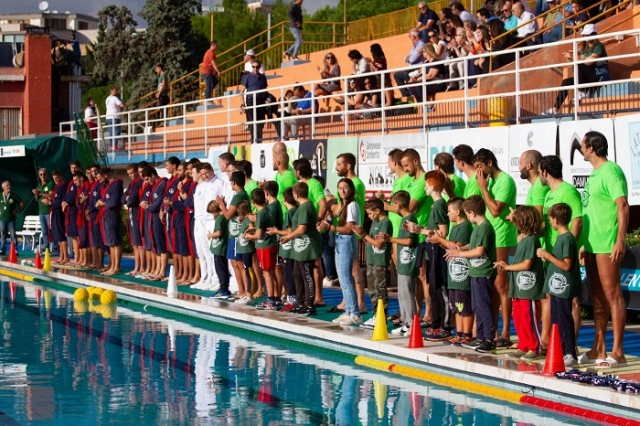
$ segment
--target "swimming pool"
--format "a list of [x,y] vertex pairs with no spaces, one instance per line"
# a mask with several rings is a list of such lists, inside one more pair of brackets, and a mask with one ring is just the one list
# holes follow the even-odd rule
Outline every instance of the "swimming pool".
[[74,302],[71,293],[20,282],[0,282],[0,318],[3,326],[0,344],[0,424],[58,424],[62,425],[131,424],[159,425],[170,424],[256,425],[269,424],[337,424],[341,425],[470,424],[486,425],[524,423],[538,425],[587,424],[574,419],[494,400],[359,367],[350,356],[290,343],[254,333],[243,333],[236,328],[196,320],[168,318],[149,314],[136,304],[105,306]]

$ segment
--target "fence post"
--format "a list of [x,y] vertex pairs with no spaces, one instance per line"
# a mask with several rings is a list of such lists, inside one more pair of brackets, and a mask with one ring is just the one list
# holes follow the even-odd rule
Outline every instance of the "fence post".
[[521,86],[521,82],[520,77],[521,79],[520,68],[520,51],[516,49],[515,56],[515,69],[516,73],[515,90],[516,94],[515,96],[516,106],[515,104],[516,112],[516,124],[520,124],[521,108],[521,92],[520,94]]

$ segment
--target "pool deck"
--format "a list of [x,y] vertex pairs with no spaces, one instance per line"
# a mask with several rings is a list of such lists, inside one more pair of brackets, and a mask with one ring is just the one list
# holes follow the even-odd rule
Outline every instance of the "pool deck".
[[[636,419],[640,419],[640,395],[629,394],[616,391],[608,387],[598,387],[541,375],[545,359],[528,362],[506,358],[504,350],[494,354],[481,354],[469,349],[444,345],[440,342],[424,342],[424,348],[412,349],[407,348],[408,338],[390,336],[389,340],[371,341],[372,331],[358,327],[343,327],[326,320],[274,311],[260,311],[251,306],[235,304],[213,298],[180,292],[174,297],[169,297],[163,289],[155,286],[125,281],[74,270],[61,270],[47,272],[26,266],[0,261],[0,275],[28,281],[43,281],[61,284],[70,287],[99,287],[116,291],[119,299],[126,299],[169,311],[229,324],[243,324],[248,327],[291,340],[297,340],[358,355],[369,362],[369,367],[392,371],[392,366],[407,366],[407,371],[426,371],[425,380],[429,381],[429,374],[451,376],[453,387],[474,392],[464,386],[465,380],[470,386],[481,383],[491,389],[505,389],[507,393],[537,397],[593,411],[622,417],[620,424],[639,424]],[[614,374],[629,380],[640,380],[640,357],[627,356],[628,366],[621,368],[601,370],[603,374]],[[494,396],[501,399],[499,391]]]

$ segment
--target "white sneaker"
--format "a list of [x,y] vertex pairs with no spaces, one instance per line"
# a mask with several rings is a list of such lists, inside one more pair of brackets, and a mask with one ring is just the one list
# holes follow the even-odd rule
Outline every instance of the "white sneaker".
[[323,281],[323,287],[332,287],[333,283],[333,280],[327,277],[325,277]]
[[341,326],[343,326],[358,325],[363,323],[362,318],[361,316],[357,316],[353,314],[350,314],[341,320],[339,324]]
[[334,322],[332,323],[340,324],[342,320],[349,316],[348,314],[344,313],[343,313],[331,322]]
[[205,283],[206,282],[200,281],[199,282],[190,286],[190,288],[197,289],[204,289]]
[[565,367],[571,367],[576,364],[577,361],[576,360],[571,354],[568,354],[563,357]]
[[375,316],[362,323],[364,324],[360,325],[365,328],[369,328],[373,329],[375,325]]
[[234,302],[236,304],[245,305],[250,303],[253,302],[253,298],[252,298],[249,296],[244,296],[243,298],[239,299]]
[[402,327],[398,327],[392,330],[391,333],[393,335],[397,336],[401,336],[405,337],[409,335],[410,331],[410,328],[405,325],[400,326]]
[[554,116],[558,114],[558,112],[556,108],[554,107],[542,113],[542,115],[549,115]]

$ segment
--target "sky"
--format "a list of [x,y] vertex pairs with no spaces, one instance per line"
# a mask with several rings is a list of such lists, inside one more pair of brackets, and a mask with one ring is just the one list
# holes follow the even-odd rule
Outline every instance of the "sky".
[[[66,11],[91,15],[97,17],[97,12],[107,5],[114,4],[118,6],[125,5],[131,10],[136,20],[140,20],[137,15],[142,8],[146,0],[85,0],[81,1],[77,0],[46,0],[49,4],[49,10],[63,13]],[[24,0],[20,1],[0,0],[0,13],[17,13],[38,12],[38,5],[41,0]],[[338,0],[314,0],[303,3],[303,7],[309,14],[324,6],[337,4]],[[203,5],[213,5],[223,3],[219,0],[203,0]]]

